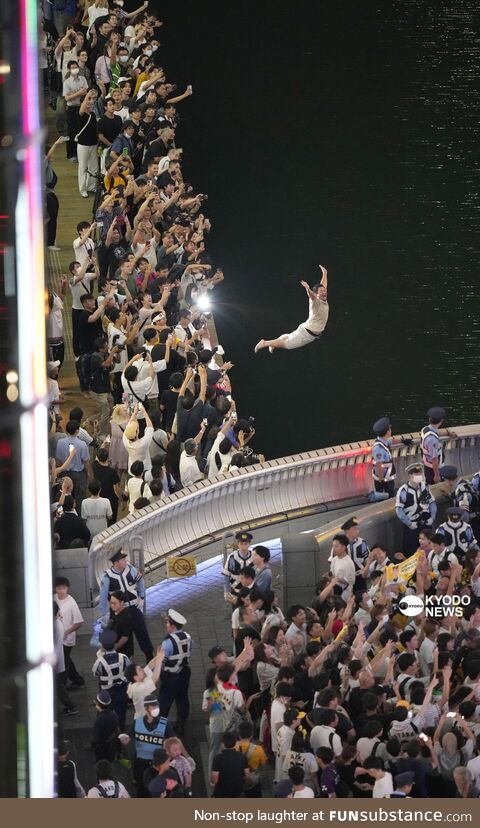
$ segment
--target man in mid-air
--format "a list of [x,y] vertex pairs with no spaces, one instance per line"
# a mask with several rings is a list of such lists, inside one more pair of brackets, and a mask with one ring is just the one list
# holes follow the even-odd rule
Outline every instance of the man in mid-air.
[[322,277],[320,282],[310,288],[307,282],[301,281],[301,285],[305,288],[309,301],[309,315],[307,321],[302,323],[291,333],[283,334],[278,338],[271,340],[261,339],[255,347],[255,354],[267,346],[271,354],[277,348],[282,348],[290,350],[302,347],[309,344],[319,338],[326,326],[329,314],[329,307],[327,299],[327,288],[328,284],[327,269],[319,265],[322,272]]

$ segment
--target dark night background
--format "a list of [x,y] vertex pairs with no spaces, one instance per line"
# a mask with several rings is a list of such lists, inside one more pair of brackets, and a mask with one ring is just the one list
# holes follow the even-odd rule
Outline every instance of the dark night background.
[[[451,424],[477,422],[479,320],[478,252],[479,172],[478,139],[480,38],[475,0],[458,2],[310,0],[233,4],[210,0],[200,4],[188,0],[164,13],[162,56],[169,81],[194,85],[194,96],[178,106],[182,118],[176,144],[185,148],[185,177],[210,196],[206,211],[214,225],[209,250],[227,278],[213,294],[215,320],[227,358],[236,363],[231,379],[242,415],[257,417],[256,448],[269,458],[371,436],[371,423],[385,412],[393,418],[395,432],[419,429],[431,404],[445,404]],[[298,279],[316,280],[319,261],[330,269],[330,320],[322,340],[299,351],[252,354],[259,337],[270,338],[293,329],[306,318],[306,299]]]

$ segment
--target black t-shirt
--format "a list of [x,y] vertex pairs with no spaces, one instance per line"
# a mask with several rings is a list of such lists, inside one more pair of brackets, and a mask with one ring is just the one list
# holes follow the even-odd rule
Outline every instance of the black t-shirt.
[[[98,121],[98,133],[103,135],[106,139],[112,143],[117,136],[121,133],[123,126],[122,119],[116,115],[112,118],[105,115]],[[101,146],[105,146],[102,143]]]
[[118,652],[121,652],[130,658],[133,656],[134,649],[133,632],[130,617],[127,609],[125,609],[117,615],[111,614],[111,618],[109,628],[115,630],[117,637],[117,641],[124,637],[128,639]]
[[78,135],[77,144],[85,146],[92,146],[96,145],[98,141],[97,122],[95,115],[93,112],[83,114],[77,113],[75,117],[75,135]]
[[114,485],[119,483],[120,479],[117,471],[109,466],[105,466],[94,460],[92,464],[94,479],[98,480],[101,484],[100,496],[115,502],[119,500],[114,490]]
[[164,428],[167,432],[171,431],[172,426],[175,416],[177,407],[178,395],[178,391],[174,391],[170,389],[167,389],[162,392],[160,400],[161,405],[166,407],[163,413],[163,420]]
[[[153,780],[159,776],[163,776],[163,774],[158,774],[154,767],[152,766],[145,770],[142,781],[144,787],[148,792],[148,786]],[[177,779],[179,785],[180,783],[180,778],[176,770],[170,767],[169,769],[169,773],[175,773]],[[170,738],[170,736],[167,736],[167,731],[164,738]],[[150,792],[148,795],[151,796]]]
[[95,311],[91,311],[83,310],[78,318],[77,325],[79,346],[81,354],[92,354],[95,350],[95,340],[103,334],[101,319],[100,317],[94,322],[91,323],[88,321],[90,317]]
[[105,357],[98,353],[93,353],[90,362],[90,387],[93,392],[100,394],[105,393],[109,393],[110,389],[110,382],[109,375],[111,370],[107,367],[103,367],[104,358]]
[[110,244],[108,247],[109,278],[113,280],[122,260],[131,252],[130,245],[127,240],[122,238],[118,242]]
[[181,402],[184,397],[179,395],[177,405],[177,437],[180,442],[185,442],[187,439],[196,437],[199,431],[203,417],[203,413],[205,404],[199,399],[195,400],[193,407],[187,411],[182,407]]
[[117,714],[112,710],[107,709],[99,713],[96,718],[93,726],[92,741],[94,746],[104,744],[111,736],[119,731],[119,726]]
[[214,790],[213,796],[225,798],[232,797],[240,797],[244,791],[245,770],[248,766],[247,760],[244,754],[239,752],[234,749],[224,749],[221,753],[214,757],[212,765],[212,771],[219,773],[219,778]]
[[80,516],[72,512],[66,512],[58,518],[54,525],[54,532],[60,536],[59,545],[59,549],[68,549],[72,540],[81,539],[85,542],[85,547],[90,543],[91,534],[86,523]]

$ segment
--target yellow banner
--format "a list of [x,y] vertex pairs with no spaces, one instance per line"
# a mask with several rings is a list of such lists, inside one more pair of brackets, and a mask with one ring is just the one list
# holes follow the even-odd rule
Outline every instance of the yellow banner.
[[196,575],[197,570],[196,567],[196,560],[194,556],[187,555],[181,557],[173,556],[167,557],[167,577],[172,578],[190,577]]
[[418,550],[417,552],[404,561],[403,561],[398,564],[391,564],[386,567],[386,584],[395,584],[397,583],[406,584],[416,572],[418,561],[422,553]]

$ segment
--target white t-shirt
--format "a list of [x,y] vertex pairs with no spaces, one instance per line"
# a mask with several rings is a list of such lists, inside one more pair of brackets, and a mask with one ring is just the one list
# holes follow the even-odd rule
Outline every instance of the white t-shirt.
[[195,456],[188,456],[185,451],[182,451],[179,464],[180,476],[183,486],[189,486],[201,480],[203,480],[204,476],[200,470]]
[[[115,327],[114,323],[109,323],[107,328],[108,346],[109,351],[113,346],[113,344],[120,346],[125,344],[127,337],[123,329]],[[116,354],[120,357],[118,362],[114,361],[111,371],[114,373],[123,372],[127,363],[127,348],[125,348]],[[113,342],[114,337],[117,337],[114,344]]]
[[283,725],[283,719],[286,708],[285,702],[277,699],[274,699],[271,706],[270,720],[271,736],[271,742],[272,752],[276,754],[278,747],[278,725]]
[[355,565],[349,555],[344,556],[346,557],[340,558],[336,555],[331,562],[330,569],[332,575],[340,581],[347,582],[345,587],[342,583],[343,590],[342,597],[349,597],[351,593],[353,585],[355,581]]
[[304,787],[303,789],[299,790],[294,793],[293,798],[314,798],[314,793],[313,789],[308,787]]
[[90,254],[94,254],[93,253],[95,246],[93,240],[89,237],[82,239],[78,236],[73,243],[73,249],[74,259],[82,265],[84,264],[85,260],[90,258]]
[[107,498],[99,497],[97,498],[87,498],[82,501],[81,508],[81,516],[86,522],[87,526],[91,533],[92,537],[97,534],[105,530],[108,526],[108,518],[112,517],[112,510],[110,502]]
[[129,440],[123,433],[122,441],[128,453],[128,469],[129,473],[133,462],[139,460],[143,462],[145,471],[150,471],[152,466],[149,449],[153,434],[153,427],[149,426],[145,430],[143,437],[135,440]]
[[72,296],[72,309],[79,310],[84,310],[83,306],[79,298],[86,293],[92,292],[92,286],[91,284],[94,279],[94,275],[90,274],[85,274],[82,279],[82,280],[75,283],[74,277],[70,278],[69,285]]
[[48,339],[57,339],[63,337],[64,332],[63,317],[63,312],[64,304],[60,297],[54,292],[52,292],[53,298],[53,308],[49,311],[46,323],[46,331]]
[[480,787],[480,755],[467,762],[466,768],[472,775],[473,780],[473,784],[478,788]]
[[[225,454],[219,453],[219,447],[226,435],[220,430],[207,457],[207,475],[209,480],[211,481],[215,480],[218,475],[227,472],[230,465],[232,455],[231,451]],[[216,460],[220,461],[220,468],[218,468]]]
[[[103,788],[108,798],[114,798],[115,784],[112,780],[100,782],[99,786]],[[117,782],[118,788],[118,798],[130,798],[130,796],[122,783]],[[104,798],[97,788],[98,787],[92,787],[87,794],[87,798]]]
[[[84,620],[77,603],[71,595],[67,595],[65,599],[61,600],[55,595],[54,600],[59,608],[57,615],[57,619],[62,623],[65,630],[74,624],[83,623]],[[63,637],[63,644],[67,646],[74,646],[76,642],[76,631],[74,631]]]
[[154,237],[145,243],[139,243],[132,245],[132,249],[136,256],[140,255],[144,258],[147,259],[152,268],[156,268],[158,242]]
[[[129,382],[125,377],[123,373],[121,380],[123,389],[128,395],[127,405],[130,414],[139,400],[143,401],[148,394],[153,383],[153,377],[149,377],[145,379],[135,380]],[[138,419],[143,418],[143,412],[139,412]]]
[[332,749],[335,756],[339,756],[342,752],[342,743],[340,737],[332,727],[325,725],[318,725],[313,728],[310,735],[310,741],[311,747],[314,753],[321,747],[328,747]]
[[304,326],[315,333],[321,333],[324,329],[328,321],[329,309],[328,303],[320,299],[313,300],[309,299],[309,316]]
[[[127,488],[129,497],[129,511],[131,514],[134,510],[134,504],[139,497],[144,497],[150,500],[152,494],[149,485],[141,478],[133,477],[128,480]],[[142,490],[142,485],[143,487],[143,493]]]
[[419,661],[421,672],[423,676],[430,676],[431,672],[431,666],[433,663],[433,653],[436,646],[435,642],[425,637],[420,647],[419,654]]
[[374,786],[372,794],[372,798],[389,798],[394,789],[393,784],[393,780],[392,776],[389,772],[385,772],[384,777],[376,780]]
[[56,414],[60,414],[60,405],[58,402],[60,394],[59,386],[56,380],[51,378],[47,378],[47,396],[49,407],[52,407]]
[[144,715],[145,711],[144,704],[144,699],[151,694],[156,692],[157,688],[152,678],[153,672],[148,665],[144,667],[144,669],[146,675],[143,681],[139,682],[133,682],[128,685],[127,694],[134,704],[134,718]]

